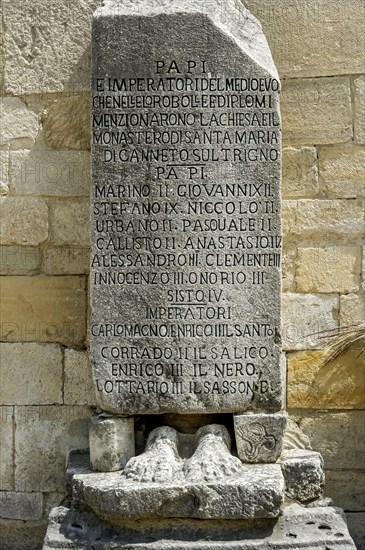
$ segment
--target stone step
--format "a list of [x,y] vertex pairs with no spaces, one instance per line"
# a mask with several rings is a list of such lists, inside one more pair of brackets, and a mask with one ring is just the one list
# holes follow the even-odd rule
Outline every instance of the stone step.
[[330,507],[316,508],[305,508],[298,505],[292,505],[284,508],[283,515],[276,519],[266,520],[246,520],[236,521],[209,520],[203,521],[190,519],[152,520],[132,522],[128,521],[118,526],[113,526],[97,518],[94,514],[61,507],[52,510],[43,550],[220,550],[357,550],[348,532],[343,512],[339,509]]
[[216,477],[206,481],[202,477],[190,482],[178,477],[171,482],[137,482],[124,477],[122,472],[88,472],[74,473],[72,484],[72,494],[73,502],[76,507],[86,507],[92,510],[96,515],[113,523],[128,519],[167,518],[227,519],[274,518],[280,514],[285,494],[285,485],[280,465],[276,464],[242,465],[242,472],[219,477],[219,472],[215,472]]

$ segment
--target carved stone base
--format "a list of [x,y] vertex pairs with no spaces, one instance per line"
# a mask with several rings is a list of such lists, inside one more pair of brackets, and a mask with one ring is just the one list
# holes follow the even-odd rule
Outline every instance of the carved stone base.
[[356,550],[354,543],[349,535],[343,513],[337,508],[328,507],[320,508],[304,508],[298,505],[292,505],[285,508],[282,516],[274,520],[232,520],[228,521],[210,520],[205,521],[176,519],[155,521],[149,520],[136,522],[128,521],[118,526],[114,526],[102,521],[93,514],[62,507],[53,509],[50,516],[49,524],[44,543],[43,550],[201,550]]
[[[122,472],[94,472],[89,469],[87,463],[87,455],[84,455],[84,464],[76,454],[67,472],[71,475],[72,501],[75,507],[90,509],[99,517],[111,523],[118,523],[124,520],[133,520],[155,518],[241,519],[250,518],[272,518],[280,515],[285,493],[284,478],[279,464],[244,465],[229,452],[230,440],[227,430],[223,426],[211,425],[199,429],[191,441],[191,451],[187,452],[187,445],[180,433],[169,427],[161,427],[153,430],[149,436],[145,450],[141,455],[131,458]],[[181,448],[184,443],[188,458],[182,458],[183,453]]]

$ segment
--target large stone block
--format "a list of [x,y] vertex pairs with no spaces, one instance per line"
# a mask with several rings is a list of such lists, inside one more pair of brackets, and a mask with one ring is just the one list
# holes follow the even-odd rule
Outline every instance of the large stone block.
[[319,247],[299,248],[297,253],[296,270],[296,289],[298,292],[311,293],[346,293],[358,291],[360,286],[361,254],[361,248],[353,246],[335,246]]
[[0,448],[0,490],[9,491],[14,490],[14,407],[10,406],[0,406],[0,439],[1,443]]
[[88,407],[52,406],[16,407],[16,421],[17,427],[15,435],[15,489],[18,491],[45,492],[60,491],[64,490],[66,459],[70,450],[88,448],[88,421],[90,414]]
[[84,341],[86,333],[86,296],[85,281],[84,277],[71,276],[69,277],[3,277],[1,285],[2,315],[1,336],[3,341],[12,342],[57,342],[69,345],[80,345]]
[[11,194],[25,195],[29,194],[33,195],[56,196],[89,196],[90,180],[90,160],[88,152],[78,151],[46,151],[32,150],[30,151],[19,151],[11,153],[10,177],[12,182],[11,189]]
[[365,297],[363,294],[359,295],[351,294],[340,296],[340,325],[343,326],[354,325],[352,324],[360,323],[365,321]]
[[354,82],[354,139],[355,143],[364,144],[365,142],[365,77],[363,76],[355,79]]
[[303,351],[287,355],[288,365],[288,383],[287,406],[294,409],[360,409],[365,408],[365,373],[362,367],[364,358],[359,353],[359,349],[350,349],[340,354],[337,358],[326,364],[325,359],[329,354],[324,351]]
[[47,527],[47,523],[45,520],[41,521],[6,520],[0,519],[1,547],[2,550],[39,550],[42,546],[43,541]]
[[251,465],[246,465],[241,475],[232,476],[228,479],[218,478],[205,481],[204,477],[194,482],[182,482],[176,479],[172,482],[156,483],[132,483],[124,479],[118,472],[77,474],[73,479],[73,498],[75,503],[84,503],[100,517],[107,518],[114,523],[124,519],[156,519],[172,517],[177,518],[221,519],[273,518],[279,515],[284,493],[284,483],[279,464]]
[[298,350],[319,347],[321,342],[318,339],[318,332],[328,329],[334,328],[338,326],[338,319],[339,299],[337,295],[298,294],[290,293],[284,293],[282,297],[283,319],[282,327],[283,337],[283,349],[290,350]]
[[282,198],[313,198],[317,196],[319,189],[317,159],[317,150],[313,147],[304,147],[300,148],[285,148],[283,151],[283,170],[282,193]]
[[364,180],[365,150],[361,146],[335,147],[321,147],[319,151],[319,171],[321,183],[321,187],[328,197],[335,198],[352,198],[364,196],[365,192],[364,187]]
[[[331,548],[341,550],[356,550],[353,542],[349,536],[344,515],[341,510],[330,507],[304,507],[296,504],[285,507],[281,516],[273,522],[262,524],[259,532],[255,523],[242,521],[219,521],[209,522],[198,520],[180,520],[176,518],[158,523],[154,521],[133,522],[126,526],[110,525],[96,519],[94,515],[62,507],[54,509],[51,514],[43,550],[80,550],[80,548],[91,548],[97,543],[99,550],[127,550],[134,548],[140,550],[200,550],[268,550],[280,550],[325,550]],[[116,539],[119,544],[115,546]]]
[[0,198],[6,196],[9,192],[9,151],[0,150]]
[[90,270],[90,252],[89,248],[83,247],[67,246],[69,247],[53,247],[45,249],[43,253],[42,271],[49,275],[77,275],[88,274]]
[[18,246],[0,246],[0,275],[34,275],[39,273],[41,260],[41,251],[39,248]]
[[64,94],[53,98],[49,98],[46,103],[47,112],[42,120],[46,143],[48,147],[58,148],[81,149],[90,149],[91,136],[90,135],[90,100],[88,94],[73,93],[71,92],[66,95]]
[[259,0],[245,0],[245,6],[261,21],[281,77],[300,77],[333,75],[363,72],[363,51],[361,47],[361,38],[363,34],[362,22],[364,18],[364,3],[360,0],[354,0],[349,3],[345,3],[341,0],[330,0],[318,2],[314,0],[293,0],[284,3],[280,0],[267,0],[263,3]]
[[332,470],[342,469],[353,470],[351,469],[363,470],[365,462],[365,442],[363,436],[365,429],[365,411],[350,411],[348,412],[325,412],[301,413],[291,414],[292,418],[296,420],[303,431],[309,438],[311,442],[312,449],[320,452],[323,457],[326,468]]
[[90,206],[89,201],[75,200],[71,200],[65,201],[59,200],[50,202],[51,221],[50,224],[50,237],[52,244],[59,245],[67,245],[88,246],[90,242],[89,226],[90,214]]
[[22,147],[29,148],[33,146],[40,129],[40,123],[38,115],[34,112],[28,109],[27,105],[19,98],[11,97],[2,97],[0,100],[0,116],[2,123],[0,138],[0,145],[8,147],[12,149],[18,149]]
[[285,450],[280,459],[281,466],[285,481],[286,495],[293,500],[302,503],[307,503],[319,499],[323,493],[325,479],[323,469],[323,461],[321,455],[317,452],[299,449]]
[[85,2],[81,0],[72,1],[66,0],[39,0],[36,5],[32,0],[17,0],[4,3],[4,13],[5,31],[4,40],[6,61],[4,84],[6,93],[24,94],[61,91],[66,90],[89,90],[90,61],[90,41],[91,17],[93,12],[101,2],[97,0],[92,0]]
[[1,228],[0,226],[0,243],[6,245],[13,245],[32,246],[40,244],[47,240],[48,236],[48,210],[46,202],[42,199],[27,197],[8,197],[0,203]]
[[[93,173],[91,306],[92,312],[90,344],[99,408],[118,414],[202,413],[258,411],[275,412],[281,409],[282,383],[280,360],[280,192],[280,126],[277,73],[261,27],[239,1],[202,0],[158,1],[139,0],[129,3],[106,2],[95,14],[93,25]],[[110,124],[116,118],[129,121],[131,130],[124,145],[110,140]],[[128,74],[127,101],[117,108],[122,97],[118,89]],[[161,149],[161,137],[176,145],[172,148]],[[218,87],[224,101],[215,94],[206,94]],[[250,348],[257,361],[244,355]],[[116,202],[114,193],[128,199]],[[213,137],[216,147],[206,147]],[[252,89],[256,89],[256,99],[252,101]],[[132,116],[130,105],[138,106]],[[111,56],[109,51],[118,51],[118,56]],[[179,132],[175,127],[178,112]]]
[[0,375],[0,404],[41,405],[63,403],[63,358],[60,346],[48,344],[0,343],[0,359],[2,367]]
[[364,229],[364,207],[362,203],[355,200],[301,200],[300,201],[288,200],[283,202],[283,225],[284,235],[287,240],[293,239],[313,237],[323,237],[324,233],[327,238],[331,236],[351,236],[352,239],[357,236],[362,237]]
[[92,374],[88,351],[79,351],[71,349],[65,349],[64,396],[64,403],[70,405],[96,405],[96,400],[95,389],[92,378]]
[[325,472],[326,478],[325,495],[333,499],[335,505],[347,510],[355,512],[359,512],[365,510],[365,472],[360,470],[326,470]]
[[292,80],[285,81],[283,85],[281,108],[283,124],[283,143],[289,145],[308,145],[338,143],[348,142],[353,137],[351,102],[351,93],[349,79],[344,77],[331,78]]
[[42,519],[43,513],[43,500],[42,493],[5,492],[0,492],[0,517],[5,519],[24,520],[37,520]]

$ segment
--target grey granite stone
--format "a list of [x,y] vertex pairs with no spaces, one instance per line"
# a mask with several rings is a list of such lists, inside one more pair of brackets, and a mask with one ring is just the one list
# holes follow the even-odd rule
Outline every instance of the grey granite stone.
[[303,503],[307,503],[319,499],[323,494],[325,478],[323,468],[323,460],[320,454],[316,452],[298,449],[284,451],[280,459],[283,474],[285,479],[286,495],[291,499]]
[[118,414],[240,412],[247,410],[273,412],[282,409],[283,395],[280,361],[280,148],[279,79],[261,26],[238,0],[137,0],[133,2],[106,2],[95,14],[93,25],[93,158],[91,296],[92,301],[91,348],[94,378],[100,409]]
[[91,513],[75,511],[75,509],[56,508],[52,511],[43,550],[84,550],[92,548],[99,550],[300,550],[357,550],[349,534],[343,514],[338,508],[314,508],[308,509],[294,505],[285,508],[283,515],[275,520],[258,521],[254,524],[250,521],[207,521],[174,519],[161,521],[129,522],[125,525],[115,526],[108,525],[102,522]]
[[274,414],[254,414],[234,415],[234,426],[238,456],[243,462],[256,463],[268,463],[275,462],[279,457],[282,452],[284,431],[287,423],[287,414],[283,412]]
[[95,415],[91,418],[89,432],[90,454],[90,464],[92,469],[98,471],[105,472],[121,470],[135,453],[134,418],[111,417],[102,415]]

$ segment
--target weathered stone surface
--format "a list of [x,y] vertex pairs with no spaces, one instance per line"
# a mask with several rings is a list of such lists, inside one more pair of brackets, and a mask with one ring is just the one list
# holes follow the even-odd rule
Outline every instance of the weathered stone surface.
[[0,138],[0,145],[8,147],[12,149],[17,149],[22,147],[29,148],[34,144],[40,129],[40,123],[38,115],[27,108],[26,104],[22,102],[20,98],[10,97],[2,97],[0,100],[0,116],[2,123]]
[[246,550],[270,550],[274,548],[278,550],[296,549],[327,550],[332,547],[341,550],[356,550],[353,542],[349,536],[343,513],[339,509],[329,507],[308,509],[297,505],[285,507],[282,515],[277,520],[263,523],[259,537],[256,528],[251,522],[229,520],[221,521],[182,520],[176,518],[157,523],[145,521],[125,526],[111,526],[97,520],[94,515],[60,507],[52,511],[43,550],[85,550],[98,541],[99,550],[163,550]]
[[234,426],[237,449],[237,453],[239,457],[243,462],[256,463],[265,463],[276,462],[280,455],[282,450],[284,432],[287,421],[287,416],[284,412],[274,414],[256,414],[234,415]]
[[93,470],[101,472],[109,472],[121,470],[125,467],[127,463],[135,454],[134,423],[134,418],[111,417],[100,415],[95,415],[91,418],[89,432],[90,458],[90,465]]
[[10,175],[12,183],[11,190],[12,194],[25,195],[30,194],[34,195],[57,196],[89,196],[90,180],[90,160],[88,152],[80,151],[48,151],[32,150],[30,151],[19,151],[11,153],[11,160]]
[[348,525],[348,528],[350,535],[353,539],[356,546],[357,550],[365,550],[365,512],[361,512],[359,513],[346,513],[346,517]]
[[282,292],[293,292],[295,289],[295,271],[296,249],[294,248],[283,249],[282,266]]
[[95,389],[92,379],[91,367],[87,351],[81,351],[70,349],[65,349],[64,380],[64,403],[71,405],[95,405],[96,400]]
[[47,146],[55,148],[86,149],[90,149],[91,136],[90,135],[90,100],[88,94],[72,93],[51,98],[47,102],[47,110],[42,120],[45,139]]
[[13,445],[14,437],[14,406],[0,406],[0,439],[1,443],[0,448],[0,490],[5,491],[10,491],[14,490],[14,443]]
[[33,275],[39,273],[41,260],[41,252],[39,248],[18,246],[0,246],[0,275]]
[[275,62],[282,77],[332,76],[340,74],[359,73],[363,72],[363,52],[359,42],[355,37],[363,35],[362,22],[364,18],[364,4],[359,0],[354,0],[350,4],[346,4],[339,0],[324,1],[319,3],[314,0],[293,0],[289,3],[284,4],[279,0],[267,0],[264,4],[259,0],[245,0],[245,5],[261,22],[271,48]]
[[3,341],[12,342],[57,342],[69,345],[80,345],[85,340],[86,326],[86,285],[84,277],[27,277],[3,277],[0,288],[2,308],[2,314],[1,337]]
[[354,82],[354,139],[355,143],[364,144],[365,142],[365,77],[363,76],[355,79]]
[[53,247],[45,249],[43,253],[43,258],[42,271],[47,274],[51,275],[88,274],[90,270],[90,249],[83,247],[68,246],[70,247]]
[[137,519],[176,517],[189,517],[203,519],[241,519],[259,517],[278,517],[284,491],[284,484],[279,465],[246,465],[241,476],[235,475],[229,478],[212,480],[210,482],[198,481],[192,482],[138,483],[126,480],[117,473],[82,474],[73,476],[74,501],[86,503],[98,516],[117,521],[122,518]]
[[3,27],[3,14],[2,3],[0,6],[0,94],[3,95],[3,82],[4,62],[4,58],[3,39],[4,30]]
[[348,78],[342,77],[334,78],[309,79],[301,80],[286,80],[283,85],[281,106],[283,125],[283,143],[289,145],[310,145],[319,144],[342,143],[349,141],[353,137],[350,82]]
[[282,197],[291,199],[308,198],[313,198],[317,196],[319,189],[317,159],[317,150],[313,147],[303,147],[298,149],[294,148],[285,148],[283,151],[283,170],[282,193]]
[[[94,141],[93,157],[94,191],[91,291],[93,309],[91,347],[99,407],[117,414],[180,412],[238,412],[259,409],[275,412],[281,408],[280,338],[280,205],[279,194],[280,172],[280,121],[278,105],[279,82],[266,41],[258,23],[239,2],[230,2],[223,7],[219,0],[138,2],[118,4],[117,17],[113,5],[108,3],[96,12],[93,31]],[[104,102],[121,97],[114,79],[141,79],[142,87],[128,86],[120,114],[132,116],[128,144],[121,146],[110,143],[109,118],[117,111]],[[249,116],[244,129],[257,134],[256,116],[270,134],[270,144],[252,146],[244,137],[238,139],[227,114],[227,107],[241,127],[242,107]],[[218,116],[219,126],[228,136],[224,145],[221,134],[214,133],[215,148],[206,147],[205,126],[216,127]],[[144,113],[144,105],[150,105],[152,87],[154,96],[150,114],[157,122],[141,120],[137,134],[132,122]],[[219,87],[224,104],[205,94],[206,87]],[[177,135],[172,129],[172,120],[180,110],[184,114]],[[175,146],[175,152],[168,148],[161,157],[160,134]],[[253,346],[258,360],[251,360],[240,351]],[[122,337],[125,362],[110,353],[119,348]],[[262,99],[252,105],[248,88],[257,88],[257,97]],[[125,196],[124,206],[112,196],[115,192]],[[137,361],[140,375],[130,368],[132,357]],[[131,234],[118,239],[122,224]],[[263,260],[255,264],[251,249]],[[149,369],[147,386],[143,371]],[[109,55],[117,47],[118,58]],[[141,184],[142,193],[132,186]]]
[[350,349],[345,351],[329,363],[324,363],[328,352],[322,350],[314,351],[304,351],[288,354],[288,387],[287,404],[289,408],[320,409],[360,409],[365,408],[365,373],[362,367],[364,358],[359,353],[359,349]]
[[41,405],[63,403],[63,364],[63,359],[60,346],[48,344],[22,343],[0,343],[0,359],[2,366],[0,377],[0,404]]
[[340,296],[340,326],[352,325],[361,322],[365,322],[365,296],[363,295],[348,294],[346,295]]
[[345,510],[350,510],[355,512],[359,512],[365,510],[365,472],[360,470],[326,470],[325,473],[326,479],[325,490],[325,494],[331,497],[337,506],[339,506]]
[[325,479],[323,469],[323,460],[321,456],[318,452],[310,451],[299,449],[287,450],[283,452],[280,461],[285,481],[285,489],[286,495],[291,499],[303,503],[311,502],[321,497],[323,493]]
[[43,514],[43,498],[41,493],[30,493],[6,492],[0,491],[0,517],[4,519],[25,520],[38,520],[42,518]]
[[296,289],[298,292],[311,293],[347,293],[359,291],[360,282],[361,260],[361,248],[354,246],[319,246],[308,248],[298,248],[296,266]]
[[322,236],[326,233],[326,237],[348,235],[352,237],[363,236],[364,226],[364,209],[363,205],[355,200],[311,200],[289,201],[283,201],[283,226],[284,234],[287,240],[300,238],[305,239],[311,236]]
[[6,520],[0,519],[1,546],[2,550],[40,550],[47,528],[47,524],[46,520],[40,521]]
[[295,421],[290,418],[288,418],[283,440],[283,450],[302,449],[311,450],[311,444],[309,439],[299,427]]
[[319,171],[322,189],[329,198],[352,198],[364,196],[365,192],[364,187],[364,178],[365,150],[360,146],[353,146],[341,147],[338,146],[334,147],[321,147],[319,151]]
[[0,198],[7,195],[9,191],[9,152],[0,150]]
[[283,349],[290,350],[298,350],[319,347],[318,332],[327,329],[338,327],[338,319],[339,300],[337,295],[298,294],[290,293],[285,293],[282,297],[283,319]]
[[4,83],[6,93],[23,94],[60,91],[67,90],[89,90],[90,58],[90,38],[91,16],[93,12],[100,3],[96,0],[86,2],[79,0],[72,2],[65,0],[39,0],[35,6],[32,0],[15,1],[5,3],[4,8],[5,34],[4,39],[6,61]]
[[50,205],[51,218],[50,225],[50,239],[53,245],[65,245],[88,246],[90,242],[89,227],[90,209],[89,201],[83,200],[51,201]]
[[363,436],[365,429],[365,411],[334,412],[333,413],[320,412],[297,414],[292,414],[293,419],[297,420],[300,427],[309,438],[311,442],[312,449],[321,453],[323,457],[326,468],[333,470],[336,469],[363,469],[365,461],[365,444]]
[[89,408],[84,407],[56,406],[28,407],[16,408],[16,418],[17,428],[15,436],[15,490],[20,491],[31,491],[41,492],[62,491],[64,487],[66,457],[70,449],[74,448],[81,449],[88,447],[88,421],[90,414]]
[[42,243],[48,239],[48,210],[46,202],[42,199],[37,198],[15,197],[8,197],[0,203],[0,215],[1,219],[0,236],[0,244],[11,245],[33,246]]

